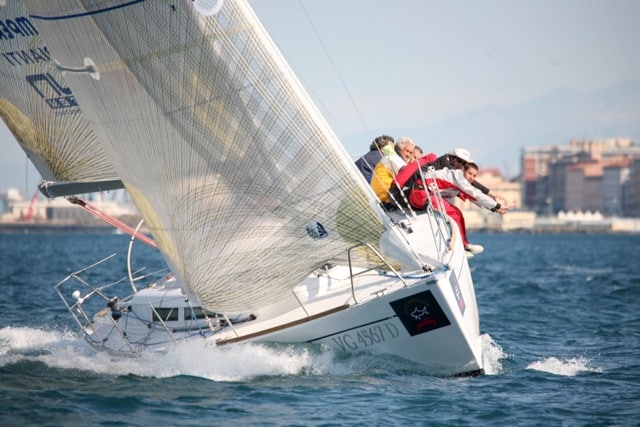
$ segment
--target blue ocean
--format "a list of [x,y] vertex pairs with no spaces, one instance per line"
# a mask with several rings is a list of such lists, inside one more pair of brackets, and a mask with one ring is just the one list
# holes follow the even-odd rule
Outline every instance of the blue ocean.
[[[122,259],[122,269],[100,271],[94,280],[107,282],[126,275],[125,257],[129,240],[128,236],[91,234],[0,234],[0,424],[7,426],[217,426],[469,426],[560,425],[564,426],[639,425],[640,421],[640,235],[574,234],[489,234],[470,233],[471,241],[485,245],[485,252],[470,260],[475,283],[485,347],[486,375],[472,378],[437,378],[403,359],[370,355],[346,356],[312,346],[277,346],[246,344],[223,347],[179,348],[166,355],[133,359],[118,359],[94,352],[85,344],[53,287],[68,274],[118,251]],[[138,263],[160,264],[159,254],[138,244]]]

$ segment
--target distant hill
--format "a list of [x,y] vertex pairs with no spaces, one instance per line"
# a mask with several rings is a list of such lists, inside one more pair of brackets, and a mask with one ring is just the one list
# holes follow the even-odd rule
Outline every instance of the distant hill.
[[518,174],[520,170],[520,153],[523,146],[556,145],[563,144],[574,138],[628,137],[640,143],[640,81],[633,81],[618,86],[587,93],[576,92],[564,90],[552,92],[545,96],[519,105],[499,106],[479,110],[449,118],[435,125],[430,125],[416,131],[426,141],[437,141],[438,146],[454,148],[460,146],[468,148],[481,167],[499,167],[508,178]]

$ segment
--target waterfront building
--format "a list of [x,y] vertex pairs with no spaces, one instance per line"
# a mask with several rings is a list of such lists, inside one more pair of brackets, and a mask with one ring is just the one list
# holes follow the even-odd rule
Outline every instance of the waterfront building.
[[522,148],[522,174],[521,181],[524,207],[542,215],[555,215],[562,211],[598,211],[607,215],[638,216],[624,206],[632,206],[624,200],[638,192],[631,181],[633,170],[631,166],[634,159],[640,159],[640,146],[627,138],[610,138],[606,139],[575,139],[566,144],[552,146],[526,147]]

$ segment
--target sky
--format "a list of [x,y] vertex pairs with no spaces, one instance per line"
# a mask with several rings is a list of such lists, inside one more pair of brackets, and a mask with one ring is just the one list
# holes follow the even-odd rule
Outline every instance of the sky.
[[[566,143],[573,138],[627,137],[640,141],[640,0],[393,0],[248,0],[251,5],[353,159],[366,152],[371,141],[378,135],[409,136],[427,152],[442,154],[458,147],[467,148],[482,168],[499,167],[508,179],[520,172],[520,151],[523,146]],[[4,126],[0,124],[0,188],[16,187],[29,194],[40,179],[35,170],[26,166],[25,156]]]

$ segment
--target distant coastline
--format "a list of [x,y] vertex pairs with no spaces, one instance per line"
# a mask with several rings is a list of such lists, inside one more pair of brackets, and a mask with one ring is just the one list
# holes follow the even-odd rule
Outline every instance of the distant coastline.
[[[635,222],[635,227],[613,227],[610,222],[593,223],[589,224],[579,223],[548,223],[540,222],[531,227],[503,229],[499,227],[485,226],[468,226],[468,231],[488,233],[533,234],[542,234],[546,233],[553,234],[567,233],[590,234],[640,234],[640,221]],[[116,234],[121,232],[110,225],[98,223],[91,224],[45,222],[34,223],[16,222],[0,222],[0,234],[27,234],[31,233],[44,234],[66,233],[71,234],[76,233],[80,234],[85,233]]]
[[87,225],[83,224],[55,223],[49,222],[41,223],[7,222],[0,222],[0,234],[18,234],[41,233],[91,233],[114,234],[118,231],[112,226],[107,224],[95,224]]

